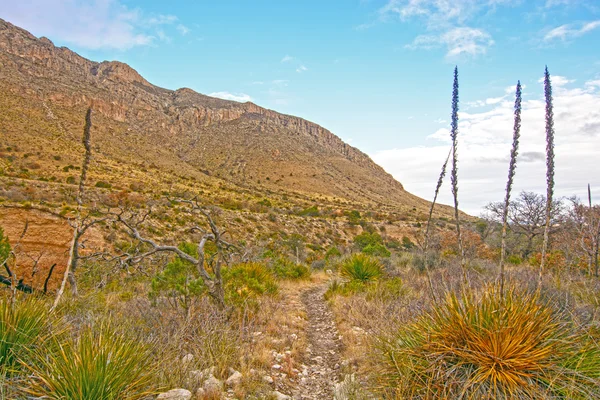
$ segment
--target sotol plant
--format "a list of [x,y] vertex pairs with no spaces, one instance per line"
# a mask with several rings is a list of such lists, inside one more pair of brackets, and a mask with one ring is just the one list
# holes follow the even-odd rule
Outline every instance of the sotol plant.
[[353,281],[358,281],[362,283],[367,283],[378,279],[383,273],[383,268],[377,259],[367,255],[358,253],[360,254],[355,254],[344,260],[340,266],[340,275]]
[[503,297],[495,286],[491,286],[480,296],[475,296],[470,289],[459,296],[453,293],[414,323],[381,340],[382,359],[381,388],[387,395],[403,398],[527,399],[550,398],[587,399],[600,397],[600,350],[587,333],[581,331],[568,317],[552,306],[541,301],[538,293],[529,293],[509,287]]
[[27,367],[32,371],[31,386],[25,390],[31,395],[48,399],[128,400],[145,398],[152,393],[152,375],[151,356],[148,348],[136,341],[114,331],[105,325],[98,327],[88,327],[83,330],[79,338],[56,344],[58,349],[49,353],[44,349],[36,350],[36,361]]

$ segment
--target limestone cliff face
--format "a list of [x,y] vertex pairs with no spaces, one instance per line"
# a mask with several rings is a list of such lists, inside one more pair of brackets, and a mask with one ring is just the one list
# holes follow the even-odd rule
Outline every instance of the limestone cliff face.
[[[172,91],[152,85],[127,64],[115,61],[93,62],[64,47],[57,47],[47,38],[37,38],[28,32],[0,19],[0,76],[7,91],[23,98],[35,98],[46,107],[78,110],[90,106],[98,113],[120,125],[109,128],[115,131],[126,125],[126,132],[143,132],[146,140],[172,150],[187,162],[194,162],[200,170],[224,169],[244,165],[246,175],[258,176],[279,173],[281,169],[292,175],[294,162],[314,166],[302,184],[310,189],[316,186],[309,180],[323,176],[332,181],[321,186],[336,188],[332,194],[349,196],[358,191],[368,197],[368,190],[378,193],[377,198],[381,199],[387,196],[402,197],[403,187],[361,151],[345,143],[327,129],[298,117],[281,114],[249,102],[241,103],[209,97],[187,88]],[[212,158],[198,152],[199,146],[217,146],[225,142],[238,144],[228,147],[226,156]],[[262,160],[275,154],[280,162],[277,166],[265,164]],[[261,168],[274,168],[274,171],[261,171]],[[343,187],[342,181],[353,187]]]

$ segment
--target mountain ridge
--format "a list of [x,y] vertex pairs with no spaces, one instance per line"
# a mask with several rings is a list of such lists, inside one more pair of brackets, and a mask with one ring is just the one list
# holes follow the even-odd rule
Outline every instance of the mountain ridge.
[[[165,150],[172,149],[171,159],[175,158],[206,174],[244,185],[252,181],[257,184],[379,204],[425,205],[425,201],[405,191],[402,185],[363,152],[347,144],[329,130],[302,118],[276,112],[250,102],[242,103],[210,97],[187,88],[169,90],[151,84],[130,66],[118,61],[93,62],[64,47],[57,47],[47,38],[37,38],[25,30],[0,19],[0,76],[4,82],[4,90],[23,103],[40,103],[45,113],[63,121],[67,131],[74,132],[79,124],[72,112],[90,107],[104,118],[97,125],[103,131],[98,140],[105,153],[128,158],[125,142],[136,142],[151,162],[153,158],[164,159]],[[122,143],[109,143],[102,137],[108,130],[112,138],[124,135]]]

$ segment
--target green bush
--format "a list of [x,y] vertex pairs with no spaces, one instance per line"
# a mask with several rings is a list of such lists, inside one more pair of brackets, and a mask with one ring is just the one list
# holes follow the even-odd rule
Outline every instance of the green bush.
[[103,400],[142,399],[153,393],[150,389],[153,382],[150,350],[138,341],[115,332],[106,325],[96,327],[85,327],[77,339],[70,339],[64,343],[57,343],[58,351],[48,352],[41,348],[36,350],[36,361],[27,367],[32,371],[31,385],[25,391],[31,395],[47,399],[72,399]]
[[103,181],[98,181],[97,183],[96,181],[95,187],[100,188],[110,189],[112,187],[111,184]]
[[358,281],[365,283],[373,281],[379,278],[383,273],[383,268],[378,260],[365,254],[354,254],[343,261],[340,266],[340,275],[353,281]]
[[385,247],[382,237],[378,233],[372,232],[364,232],[354,237],[354,242],[360,251],[366,254],[374,256],[385,257],[389,257],[391,254],[389,250]]
[[7,299],[0,299],[0,378],[5,375],[9,375],[20,370],[20,365],[19,360],[27,361],[30,357],[31,351],[44,344],[49,334],[50,330],[48,320],[47,305],[38,299],[31,297],[25,300],[12,303]]
[[308,216],[315,217],[320,215],[320,212],[317,206],[314,205],[305,209],[300,212],[299,213],[300,216]]
[[[187,311],[191,306],[193,299],[205,293],[206,289],[202,279],[198,276],[198,272],[193,264],[177,256],[174,260],[167,264],[164,270],[157,274],[152,280],[149,295],[150,299],[155,299],[161,296],[167,296],[175,301],[175,303]],[[186,242],[181,244],[177,247],[184,252],[194,257],[198,257],[197,247],[192,243]]]
[[265,265],[260,263],[242,263],[223,269],[223,277],[225,293],[225,299],[228,304],[232,304],[238,306],[252,302],[263,295],[272,295],[276,293],[278,288],[273,275]]
[[310,269],[306,266],[301,264],[297,264],[288,259],[284,257],[280,257],[274,260],[273,260],[271,268],[276,277],[280,279],[305,279],[309,278],[311,273]]

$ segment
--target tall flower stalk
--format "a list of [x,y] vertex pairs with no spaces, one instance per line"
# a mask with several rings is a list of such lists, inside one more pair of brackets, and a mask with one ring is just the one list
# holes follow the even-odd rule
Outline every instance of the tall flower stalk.
[[451,130],[452,148],[452,159],[451,180],[452,192],[454,200],[454,206],[456,225],[458,245],[461,257],[461,264],[463,275],[463,279],[465,283],[467,282],[466,265],[466,261],[460,226],[458,203],[458,181],[457,164],[458,160],[457,149],[458,121],[459,95],[458,72],[457,66],[455,67],[452,100]]
[[425,269],[432,298],[436,302],[437,302],[434,291],[429,268],[428,261],[428,249],[431,231],[432,214],[439,194],[440,189],[443,183],[443,180],[446,174],[447,165],[451,154],[453,149],[451,149],[448,154],[442,167],[437,183],[435,191],[433,200],[430,207],[428,219],[423,248],[423,256]]
[[504,261],[506,253],[506,241],[508,218],[508,213],[513,182],[517,165],[517,160],[521,123],[521,102],[522,90],[520,81],[517,81],[514,110],[514,116],[513,139],[509,166],[508,179],[506,187],[506,191],[503,212],[503,218],[500,264],[500,294],[502,298],[504,294],[505,272]]
[[541,258],[538,281],[538,290],[541,288],[543,273],[546,261],[548,246],[551,217],[551,212],[554,188],[554,136],[553,105],[551,81],[547,66],[546,65],[545,72],[544,83],[546,106],[546,161],[547,171],[546,175],[547,185],[546,208],[546,217]]

